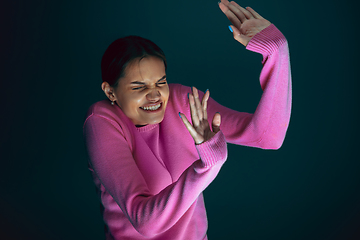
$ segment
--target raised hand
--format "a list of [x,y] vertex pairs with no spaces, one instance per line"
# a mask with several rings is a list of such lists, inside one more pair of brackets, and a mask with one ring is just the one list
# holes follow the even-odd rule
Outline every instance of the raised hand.
[[229,2],[228,0],[222,0],[219,4],[221,11],[225,14],[232,24],[230,27],[233,32],[234,39],[236,40],[245,46],[247,45],[253,36],[270,25],[271,23],[258,14],[256,11],[249,7],[244,8],[239,5],[233,1]]
[[192,89],[192,94],[189,94],[190,112],[191,110],[192,126],[191,124],[183,113],[179,113],[180,117],[181,117],[183,122],[187,128],[189,132],[193,138],[196,144],[200,144],[207,141],[217,133],[220,129],[221,117],[219,113],[215,114],[212,121],[212,131],[210,128],[207,117],[207,102],[210,95],[209,91],[206,92],[203,97],[201,103],[200,101],[198,91],[194,86]]

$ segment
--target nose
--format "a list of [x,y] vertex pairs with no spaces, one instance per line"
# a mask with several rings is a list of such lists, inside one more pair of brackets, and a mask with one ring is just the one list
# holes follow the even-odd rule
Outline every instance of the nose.
[[148,98],[146,99],[152,102],[155,102],[159,100],[161,96],[160,92],[157,88],[154,88],[150,89],[146,96]]

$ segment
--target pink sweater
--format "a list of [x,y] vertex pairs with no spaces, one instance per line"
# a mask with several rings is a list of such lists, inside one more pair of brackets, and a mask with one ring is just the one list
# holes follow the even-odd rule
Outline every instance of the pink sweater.
[[291,80],[288,47],[286,39],[273,24],[254,36],[246,49],[263,54],[263,67],[260,77],[260,83],[264,93],[254,114],[239,112],[224,107],[209,98],[208,109],[209,120],[218,111],[222,117],[221,130],[212,139],[197,146],[179,117],[178,112],[182,112],[191,120],[187,95],[191,88],[176,84],[169,84],[170,95],[164,119],[160,124],[150,125],[138,128],[126,117],[118,106],[112,106],[108,100],[97,102],[90,107],[84,125],[84,132],[89,158],[89,165],[103,208],[103,217],[107,228],[106,239],[135,239],[198,240],[206,239],[207,220],[202,191],[213,181],[227,157],[226,142],[267,149],[277,149],[282,145],[289,123],[291,107]]

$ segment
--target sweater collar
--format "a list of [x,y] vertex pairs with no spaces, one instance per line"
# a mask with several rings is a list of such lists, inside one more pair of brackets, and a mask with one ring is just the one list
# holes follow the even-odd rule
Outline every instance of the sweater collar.
[[144,126],[138,127],[135,128],[140,132],[144,132],[152,130],[156,128],[156,126],[157,128],[159,124],[158,123],[156,124],[149,124]]

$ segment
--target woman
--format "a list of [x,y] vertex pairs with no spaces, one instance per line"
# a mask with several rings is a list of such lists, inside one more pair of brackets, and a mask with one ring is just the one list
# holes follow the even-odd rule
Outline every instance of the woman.
[[[254,114],[237,112],[222,106],[209,97],[209,91],[202,93],[195,88],[190,88],[177,84],[166,84],[166,60],[162,50],[149,40],[132,36],[119,39],[112,43],[105,52],[102,61],[102,88],[108,99],[96,103],[90,107],[84,125],[84,133],[90,160],[89,165],[100,197],[107,239],[197,239],[206,239],[207,219],[202,192],[216,176],[227,157],[226,141],[230,143],[267,149],[277,149],[282,145],[290,118],[291,102],[291,79],[287,41],[277,28],[249,7],[243,8],[235,3],[222,0],[218,6],[232,23],[230,27],[235,39],[248,49],[263,54],[263,68],[260,78],[260,83],[264,92]],[[210,128],[207,118],[212,119]]]

